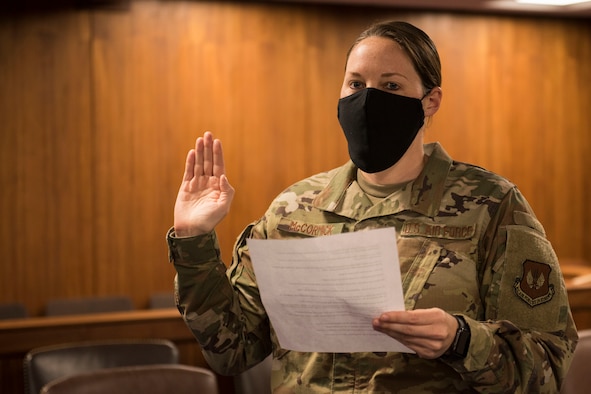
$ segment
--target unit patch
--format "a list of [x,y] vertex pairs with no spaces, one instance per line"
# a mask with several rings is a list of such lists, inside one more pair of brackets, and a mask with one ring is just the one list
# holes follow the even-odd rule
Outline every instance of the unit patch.
[[531,260],[525,260],[523,264],[522,276],[517,278],[514,283],[515,294],[530,306],[534,307],[547,302],[551,300],[555,292],[554,285],[549,283],[551,268],[548,264],[536,262]]

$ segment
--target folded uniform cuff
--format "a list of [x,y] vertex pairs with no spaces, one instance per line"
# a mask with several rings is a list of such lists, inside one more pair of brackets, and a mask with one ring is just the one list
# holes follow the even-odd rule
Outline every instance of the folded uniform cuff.
[[220,255],[218,240],[214,231],[201,235],[189,237],[176,237],[174,228],[170,228],[166,235],[169,253],[169,261],[175,264],[192,265],[212,261],[219,261]]

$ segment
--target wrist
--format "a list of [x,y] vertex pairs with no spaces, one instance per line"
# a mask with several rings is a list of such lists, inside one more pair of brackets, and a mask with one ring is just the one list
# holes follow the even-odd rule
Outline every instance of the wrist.
[[185,238],[194,237],[200,235],[200,234],[193,232],[189,230],[185,230],[179,229],[174,228],[174,236],[180,238]]
[[180,227],[173,226],[173,228],[174,236],[178,238],[186,238],[195,237],[207,234],[212,231],[208,231],[202,230],[196,227],[178,226]]
[[441,357],[441,358],[445,360],[450,361],[460,360],[465,358],[468,352],[471,339],[471,333],[469,325],[466,322],[463,316],[459,315],[452,315],[456,320],[458,324],[458,329],[457,329],[452,343],[448,349]]

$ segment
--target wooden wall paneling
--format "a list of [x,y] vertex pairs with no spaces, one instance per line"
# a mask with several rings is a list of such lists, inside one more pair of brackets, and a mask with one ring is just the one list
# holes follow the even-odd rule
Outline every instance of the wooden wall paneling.
[[[232,177],[237,193],[233,213],[240,215],[230,219],[240,229],[250,221],[257,219],[263,214],[272,198],[292,183],[311,174],[312,160],[325,161],[330,150],[319,152],[315,158],[309,151],[315,145],[317,135],[334,133],[336,129],[320,130],[312,124],[311,109],[317,106],[325,109],[327,102],[332,104],[330,120],[334,119],[338,89],[338,85],[331,89],[326,88],[327,82],[315,87],[314,75],[318,75],[321,66],[316,58],[309,56],[311,49],[306,32],[306,17],[298,11],[281,8],[266,16],[257,9],[245,11],[249,15],[241,20],[242,30],[250,32],[243,42],[237,43],[237,55],[234,61],[247,70],[234,91],[237,113],[240,123],[235,125],[241,134],[241,144],[234,153],[240,158],[240,162],[233,160],[233,156],[228,156],[230,165],[229,174],[235,171],[239,175]],[[316,73],[307,73],[307,67],[316,67]],[[254,18],[255,11],[260,15]],[[322,117],[326,118],[327,114],[323,112]]]
[[[346,160],[346,150],[338,150],[339,159],[334,160],[335,146],[345,147],[339,130],[336,136],[340,142],[322,143],[314,156],[306,152],[319,145],[310,142],[335,132],[336,120],[336,103],[341,76],[332,72],[329,79],[322,72],[324,65],[309,54],[322,39],[320,17],[287,7],[268,8],[251,4],[238,7],[216,7],[217,12],[213,12],[212,7],[197,4],[185,9],[190,27],[191,45],[184,55],[199,66],[193,70],[197,74],[196,91],[203,103],[196,103],[195,92],[182,101],[193,103],[194,128],[178,130],[192,141],[205,130],[212,130],[224,143],[226,162],[229,179],[237,191],[231,213],[218,228],[225,261],[229,264],[231,247],[240,231],[250,222],[260,217],[274,196],[291,183],[311,174],[310,163],[316,161],[317,172],[338,165]],[[323,122],[327,115],[321,110],[330,107],[330,120],[333,130],[311,126],[310,121]],[[335,82],[332,89],[323,88],[326,84],[317,84],[319,78]],[[310,32],[306,27],[310,19],[316,23],[315,31]],[[339,68],[342,67],[344,51],[338,57]],[[329,166],[321,163],[331,157],[334,163]],[[334,48],[322,60],[333,58]],[[207,31],[197,31],[203,20],[209,21],[201,27]],[[312,110],[317,114],[313,117],[309,114]],[[322,100],[328,95],[331,100]]]
[[[15,157],[13,152],[17,146],[18,132],[21,127],[19,120],[14,115],[19,107],[15,96],[18,92],[19,82],[17,78],[18,62],[15,50],[15,41],[16,25],[5,19],[0,22],[0,119],[4,119],[0,131],[0,211],[1,215],[0,224],[0,239],[8,240],[14,238],[14,227],[17,220],[18,206],[14,197],[16,193],[18,181],[18,171],[15,167]],[[2,275],[0,277],[1,300],[5,302],[11,302],[20,300],[21,295],[18,290],[24,286],[25,276],[18,272],[18,267],[15,263],[20,255],[16,245],[8,249],[7,247],[1,256]]]
[[[548,230],[550,238],[564,241],[557,246],[559,255],[566,258],[584,258],[591,262],[588,245],[591,238],[586,228],[591,214],[589,203],[590,184],[588,180],[591,170],[591,128],[591,117],[589,110],[591,103],[591,94],[584,87],[591,83],[591,25],[582,23],[577,24],[565,24],[555,31],[561,48],[547,64],[549,68],[560,67],[561,80],[550,89],[545,90],[543,95],[548,98],[548,123],[553,120],[552,126],[547,129],[548,140],[553,139],[561,150],[555,152],[554,163],[560,170],[552,185],[553,199],[556,205],[552,214],[557,225]],[[546,37],[552,32],[544,31]],[[546,208],[548,203],[540,203]]]
[[2,265],[6,271],[0,275],[2,283],[2,299],[25,300],[31,314],[40,313],[47,297],[72,296],[92,293],[92,257],[90,252],[92,239],[90,208],[92,190],[90,164],[90,103],[88,97],[89,81],[87,52],[89,35],[87,18],[82,13],[67,13],[48,18],[34,16],[5,22],[0,25],[3,46],[2,53],[3,96],[1,114],[3,134],[7,140],[2,145],[2,222]]
[[177,26],[174,19],[177,14],[156,8],[156,3],[147,3],[144,7],[134,4],[129,12],[96,11],[93,17],[94,37],[92,54],[95,108],[95,128],[94,149],[96,169],[96,197],[94,204],[96,223],[96,286],[99,294],[131,294],[139,307],[144,306],[149,293],[156,290],[171,289],[174,271],[171,265],[166,263],[166,247],[164,239],[167,224],[171,222],[174,191],[169,180],[172,172],[167,160],[168,142],[174,139],[178,81],[175,75]]
[[584,88],[590,80],[591,46],[590,28],[580,21],[541,18],[414,12],[370,8],[229,2],[178,2],[142,1],[122,10],[93,9],[60,12],[42,16],[24,15],[0,23],[0,55],[0,94],[2,126],[0,210],[3,259],[14,263],[0,265],[0,297],[4,300],[22,299],[37,314],[47,297],[124,293],[132,295],[138,307],[145,306],[149,292],[170,290],[174,271],[166,261],[165,232],[172,223],[172,211],[187,151],[205,130],[212,130],[224,143],[228,176],[237,191],[231,213],[218,228],[224,259],[229,262],[232,245],[243,226],[261,216],[274,196],[291,183],[309,175],[338,166],[347,160],[346,144],[335,115],[346,51],[361,29],[376,19],[396,18],[416,23],[434,38],[442,55],[444,102],[428,128],[428,140],[439,140],[454,158],[480,165],[511,179],[523,190],[545,227],[559,255],[590,260],[585,225],[591,214],[585,197],[589,194],[589,95]]
[[[585,150],[591,129],[585,107],[589,100],[589,94],[579,94],[580,83],[589,77],[589,55],[575,59],[568,53],[574,37],[584,31],[591,33],[589,27],[582,24],[560,24],[548,21],[538,33],[540,38],[536,57],[532,59],[532,83],[534,87],[529,100],[534,108],[526,115],[531,118],[529,132],[529,138],[533,154],[524,164],[529,164],[528,173],[538,174],[536,181],[529,184],[529,193],[534,196],[533,205],[546,225],[549,238],[554,241],[559,256],[564,257],[580,256],[585,252],[585,241],[584,220],[581,214],[585,208],[583,189],[589,162]],[[583,48],[589,48],[591,44],[587,43]]]
[[493,160],[492,156],[496,150],[496,141],[492,132],[491,115],[489,110],[492,100],[489,80],[496,77],[490,71],[491,58],[489,58],[490,46],[489,39],[492,22],[483,17],[448,15],[442,15],[437,17],[423,18],[419,26],[430,34],[438,48],[442,65],[442,85],[443,97],[440,109],[431,119],[426,132],[426,141],[439,141],[454,159],[485,166]]
[[[576,93],[582,81],[588,80],[589,48],[591,44],[580,40],[581,34],[589,34],[589,27],[581,23],[568,23],[559,20],[543,19],[459,16],[454,15],[455,27],[451,30],[441,31],[435,27],[435,35],[463,37],[454,44],[454,40],[441,40],[439,45],[444,67],[444,97],[442,110],[434,117],[431,129],[428,133],[430,139],[440,139],[454,158],[483,166],[504,176],[515,182],[525,195],[546,229],[560,257],[582,256],[586,253],[583,246],[588,238],[582,228],[588,209],[584,203],[588,162],[585,148],[589,143],[589,116],[582,116],[590,95]],[[576,60],[566,52],[569,47],[577,48]],[[483,29],[484,33],[480,42],[474,41]]]

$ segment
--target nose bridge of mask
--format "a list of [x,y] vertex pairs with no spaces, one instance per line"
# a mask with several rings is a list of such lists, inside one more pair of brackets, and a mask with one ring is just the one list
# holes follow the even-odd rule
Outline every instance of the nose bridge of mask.
[[367,124],[369,128],[376,126],[374,123],[382,124],[384,118],[389,116],[395,108],[393,108],[391,99],[393,94],[374,88],[366,88],[365,110],[366,112]]

